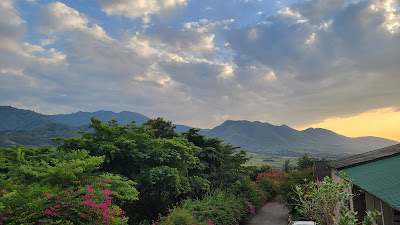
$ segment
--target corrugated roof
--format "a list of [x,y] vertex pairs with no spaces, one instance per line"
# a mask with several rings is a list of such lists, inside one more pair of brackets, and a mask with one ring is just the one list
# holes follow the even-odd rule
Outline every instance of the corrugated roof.
[[329,162],[327,165],[332,168],[338,169],[342,169],[374,161],[378,160],[397,155],[400,155],[400,144],[396,144],[398,145],[395,145],[383,148],[352,156],[335,160]]
[[[395,209],[400,210],[400,154],[389,158],[387,158],[369,163],[356,166],[341,170],[348,175],[348,178],[354,180],[354,184],[358,186],[373,195],[381,199],[390,205]],[[338,175],[340,174],[336,172]]]
[[315,173],[317,174],[315,174],[318,180],[318,181],[322,181],[325,176],[331,177],[331,173],[330,169],[326,166],[327,161],[315,161],[314,163]]

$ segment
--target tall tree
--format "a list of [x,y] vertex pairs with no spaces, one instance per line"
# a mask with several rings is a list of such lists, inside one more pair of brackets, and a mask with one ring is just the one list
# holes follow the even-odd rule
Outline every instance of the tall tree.
[[177,126],[173,125],[171,121],[166,121],[161,117],[156,118],[158,119],[150,119],[144,123],[142,124],[145,125],[150,126],[151,128],[155,130],[154,133],[154,137],[157,138],[165,138],[170,139],[174,137],[177,137],[178,135],[174,130],[176,127]]
[[308,168],[313,166],[314,161],[316,161],[316,159],[314,158],[309,157],[308,154],[304,154],[302,157],[298,158],[297,163],[297,165],[299,169],[303,169]]
[[286,159],[288,160],[285,160],[283,165],[282,166],[283,171],[286,171],[284,172],[289,173],[293,168],[293,167],[290,163],[290,159]]
[[[210,183],[206,178],[198,176],[194,171],[200,169],[200,163],[197,154],[202,150],[183,137],[176,137],[171,129],[167,129],[166,134],[171,134],[173,135],[155,134],[156,130],[146,125],[138,127],[134,123],[123,126],[119,125],[114,119],[107,124],[103,123],[99,120],[92,118],[90,127],[94,130],[92,133],[84,132],[81,138],[73,138],[67,139],[59,138],[55,140],[62,144],[57,148],[60,150],[69,151],[73,149],[84,149],[88,151],[94,156],[105,156],[105,160],[102,166],[102,170],[107,172],[121,174],[137,182],[137,189],[140,194],[140,199],[126,208],[132,221],[139,221],[143,219],[156,218],[158,214],[166,211],[168,207],[175,204],[185,198],[190,197],[194,197],[209,190]],[[163,124],[167,127],[172,128],[169,122],[159,120],[155,124]],[[155,138],[156,136],[164,138]]]

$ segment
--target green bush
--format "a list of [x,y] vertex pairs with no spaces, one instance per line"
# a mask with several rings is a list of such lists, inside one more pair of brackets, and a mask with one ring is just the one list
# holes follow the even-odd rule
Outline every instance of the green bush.
[[308,216],[297,210],[296,205],[297,200],[298,202],[298,196],[295,192],[295,187],[298,185],[302,185],[308,183],[312,178],[313,173],[312,168],[308,168],[301,170],[295,170],[283,176],[281,180],[280,184],[277,189],[277,194],[280,195],[281,199],[289,210],[294,219],[302,220]]
[[181,208],[175,208],[169,211],[171,212],[168,215],[168,216],[161,220],[159,224],[162,225],[191,225],[195,224],[197,225],[202,224],[196,220],[194,215],[193,213]]
[[[255,214],[255,208],[252,203],[248,201],[244,198],[223,190],[219,189],[207,195],[201,200],[196,200],[188,199],[183,201],[180,207],[174,207],[166,217],[162,217],[158,224],[208,224],[206,225],[217,224],[238,224],[248,218],[250,215]],[[179,220],[179,223],[175,222]]]
[[128,202],[132,202],[138,199],[138,192],[134,186],[134,182],[122,176],[97,172],[105,157],[90,156],[86,150],[70,151],[54,150],[49,147],[34,149],[21,146],[17,146],[9,149],[0,149],[0,224],[120,224],[127,224],[128,218],[123,210],[118,207]]
[[256,183],[256,187],[260,190],[261,190],[266,199],[264,200],[270,199],[276,196],[277,192],[276,190],[275,183],[274,179],[269,177],[264,177]]
[[240,198],[244,199],[252,203],[257,209],[265,204],[267,200],[267,198],[262,190],[258,189],[256,185],[254,183],[247,179],[241,179],[243,180],[239,180],[227,190]]

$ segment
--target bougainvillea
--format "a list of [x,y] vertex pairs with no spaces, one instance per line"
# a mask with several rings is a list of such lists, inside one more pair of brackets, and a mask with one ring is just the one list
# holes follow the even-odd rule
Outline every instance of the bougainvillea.
[[255,182],[255,184],[258,184],[262,182],[264,178],[271,178],[272,181],[273,179],[273,187],[276,191],[276,189],[279,185],[281,181],[283,176],[287,174],[286,172],[282,171],[271,171],[273,172],[268,172],[258,173],[257,178]]
[[112,202],[113,197],[116,193],[110,190],[105,189],[108,183],[113,181],[109,179],[104,180],[98,180],[89,185],[87,185],[81,189],[72,191],[68,189],[59,194],[52,196],[47,193],[42,194],[48,198],[48,207],[43,211],[44,217],[40,221],[41,224],[47,224],[55,221],[59,222],[60,221],[72,223],[97,224],[127,224],[128,219],[125,215],[124,211]]

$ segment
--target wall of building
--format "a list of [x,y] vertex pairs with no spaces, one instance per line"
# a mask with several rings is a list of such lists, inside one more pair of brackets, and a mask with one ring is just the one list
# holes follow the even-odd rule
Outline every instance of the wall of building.
[[[400,212],[395,211],[392,207],[385,202],[371,194],[367,192],[365,192],[357,196],[349,202],[349,210],[356,211],[360,213],[360,221],[362,220],[365,214],[363,211],[377,211],[381,212],[381,216],[377,218],[377,225],[400,225]],[[340,184],[343,184],[344,180],[340,177],[334,173],[338,170],[332,169],[331,170],[332,179]],[[356,195],[359,191],[359,187],[355,187],[348,191]],[[365,196],[365,200],[359,198]],[[365,206],[361,205],[365,203]]]
[[366,203],[366,207],[367,211],[377,211],[381,212],[381,216],[377,219],[377,224],[380,225],[395,225],[394,220],[394,209],[389,205],[385,202],[371,194],[367,192],[365,194]]
[[[336,182],[342,185],[344,181],[344,179],[336,175],[335,172],[338,170],[332,169],[331,170],[331,176],[334,182]],[[349,202],[349,206],[348,204],[350,210],[353,211],[354,211],[354,204],[352,198]],[[349,193],[353,193],[353,190],[350,188],[350,189],[346,191]]]

